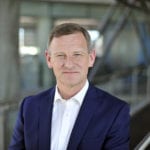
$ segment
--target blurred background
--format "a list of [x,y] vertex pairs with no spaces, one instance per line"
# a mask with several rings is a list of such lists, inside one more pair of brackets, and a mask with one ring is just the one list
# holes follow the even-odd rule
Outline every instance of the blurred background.
[[0,0],[0,150],[6,150],[9,144],[15,122],[18,109],[20,103],[25,96],[34,94],[55,85],[55,80],[52,71],[48,69],[45,60],[44,53],[47,46],[48,38],[50,31],[56,25],[65,22],[74,22],[83,25],[90,33],[92,40],[93,46],[96,50],[97,56],[94,68],[90,69],[89,76],[89,80],[98,87],[105,90],[129,103],[131,108],[130,112],[131,116],[131,136],[130,149],[141,149],[139,150],[149,149],[150,139],[150,56],[150,0]]

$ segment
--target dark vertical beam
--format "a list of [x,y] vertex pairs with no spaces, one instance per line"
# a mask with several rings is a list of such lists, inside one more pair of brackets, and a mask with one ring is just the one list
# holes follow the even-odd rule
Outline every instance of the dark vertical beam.
[[107,13],[104,17],[104,19],[100,21],[99,26],[97,28],[100,33],[100,34],[104,34],[106,32],[107,28],[109,25],[114,14],[117,9],[117,5],[115,4],[114,4],[109,7],[111,8],[108,8],[108,12]]
[[20,15],[19,17],[20,10],[19,12],[20,6],[20,0],[0,0],[0,101],[4,101],[12,99],[15,100],[16,96],[20,93],[20,79],[19,62],[19,58],[18,43],[19,39],[18,39],[19,19]]
[[145,45],[145,41],[143,36],[140,31],[138,24],[138,23],[135,18],[135,16],[132,22],[135,28],[135,30],[136,32],[142,47],[142,49],[146,62],[147,65],[150,64],[150,58],[149,58],[147,46]]
[[100,67],[108,55],[108,53],[109,53],[114,42],[121,31],[126,24],[127,22],[127,20],[131,13],[132,12],[131,9],[127,8],[126,7],[123,11],[123,13],[120,17],[114,28],[112,36],[111,34],[110,37],[104,48],[104,54],[102,58],[97,60],[94,67],[91,70],[89,74],[89,80],[92,81],[94,77],[100,68]]

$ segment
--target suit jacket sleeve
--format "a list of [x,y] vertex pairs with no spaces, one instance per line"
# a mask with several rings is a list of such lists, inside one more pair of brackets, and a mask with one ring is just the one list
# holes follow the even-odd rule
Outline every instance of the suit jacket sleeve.
[[126,104],[122,106],[118,112],[108,133],[107,137],[105,141],[104,148],[102,149],[113,150],[129,150],[129,143],[130,133],[129,135],[130,131],[130,121],[129,108],[128,104]]
[[23,101],[20,107],[19,113],[18,114],[16,123],[13,133],[10,145],[9,146],[8,150],[25,150],[24,141],[24,127],[23,112],[23,107],[24,101]]

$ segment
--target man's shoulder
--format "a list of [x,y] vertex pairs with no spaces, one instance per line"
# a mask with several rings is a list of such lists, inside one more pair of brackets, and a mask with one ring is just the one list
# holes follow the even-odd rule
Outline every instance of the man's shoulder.
[[36,94],[28,96],[23,99],[22,103],[31,104],[37,103],[36,104],[40,102],[41,101],[48,99],[52,98],[50,97],[54,95],[55,89],[53,86],[52,88],[50,88],[46,90],[44,90]]
[[97,100],[101,103],[103,103],[110,106],[116,106],[114,107],[120,106],[127,105],[125,106],[129,107],[129,105],[126,100],[124,100],[115,95],[112,94],[96,86],[90,85],[89,88],[89,90],[93,91],[91,90],[93,90],[97,97]]
[[94,86],[92,86],[88,89],[93,93],[90,94],[94,93],[96,95],[92,98],[96,98],[95,103],[93,103],[97,105],[97,112],[96,110],[97,114],[99,112],[100,114],[103,113],[108,116],[105,118],[113,118],[110,120],[114,120],[112,119],[120,114],[120,111],[122,115],[127,115],[129,118],[130,106],[126,101],[127,100],[121,100],[123,99],[119,98],[118,97],[113,95],[106,91]]

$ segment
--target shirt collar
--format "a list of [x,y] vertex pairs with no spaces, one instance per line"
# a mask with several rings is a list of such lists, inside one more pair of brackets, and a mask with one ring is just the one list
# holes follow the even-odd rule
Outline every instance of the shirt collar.
[[[89,83],[87,79],[86,82],[82,89],[75,95],[68,100],[72,100],[71,99],[76,101],[81,105],[83,101],[89,86]],[[54,99],[54,103],[58,100],[62,100],[62,98],[60,94],[59,93],[57,85],[56,87]]]

